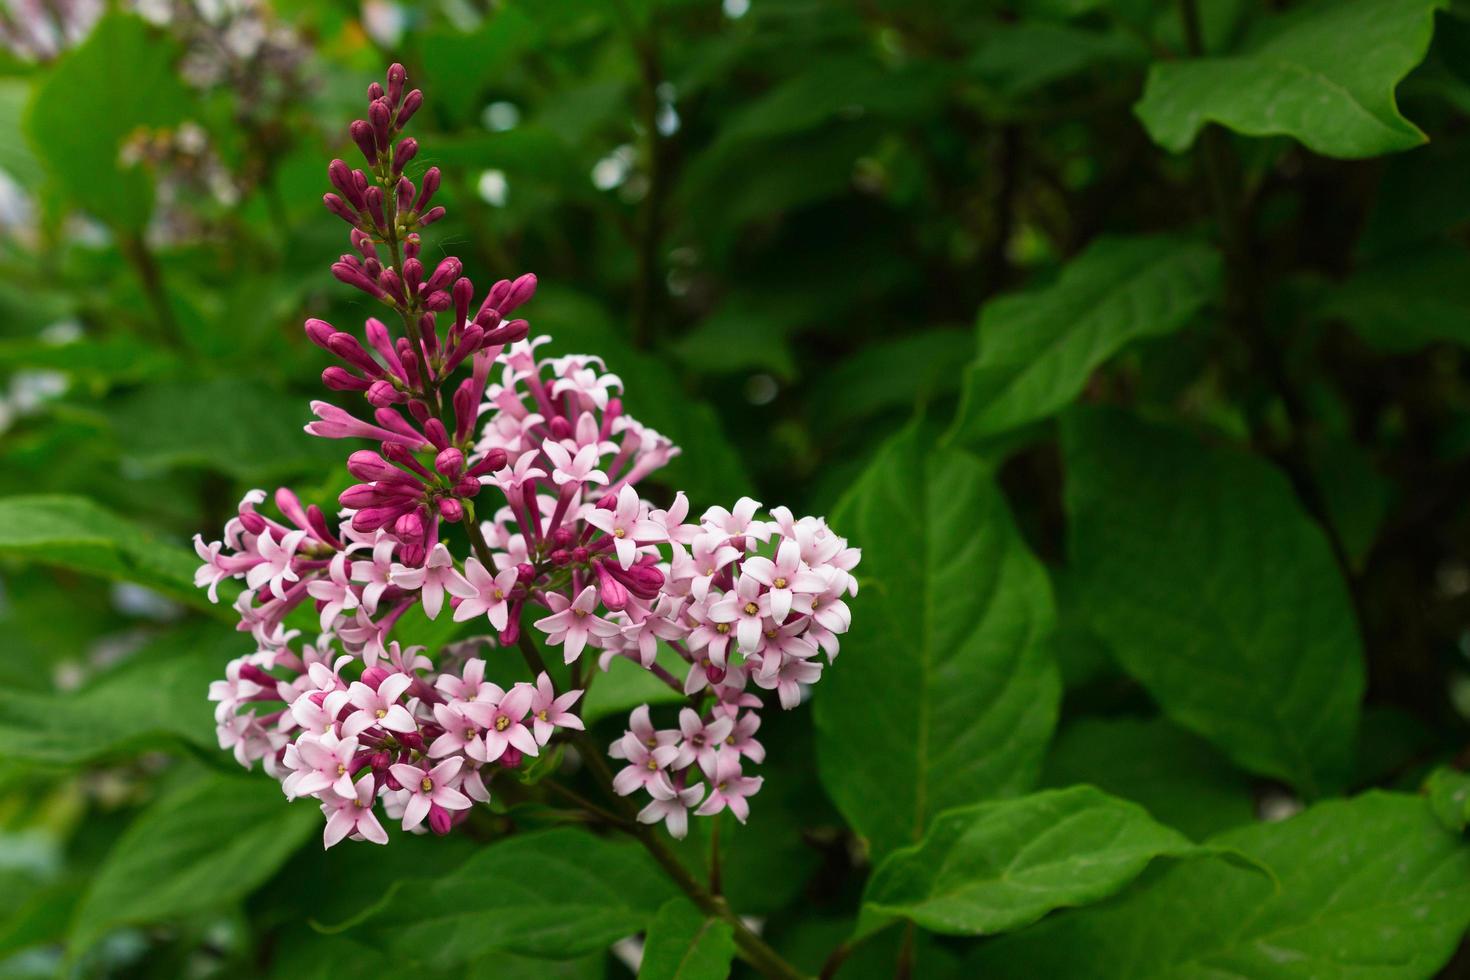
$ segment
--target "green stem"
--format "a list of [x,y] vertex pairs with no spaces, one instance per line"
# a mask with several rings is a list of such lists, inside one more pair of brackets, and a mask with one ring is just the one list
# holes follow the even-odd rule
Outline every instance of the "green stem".
[[158,323],[158,328],[166,344],[179,350],[184,347],[182,335],[168,300],[161,269],[141,232],[130,231],[122,234],[119,239],[120,248],[138,278]]
[[597,747],[588,736],[578,737],[576,744],[588,767],[604,793],[628,816],[624,831],[636,838],[679,888],[708,916],[721,919],[732,927],[738,952],[743,959],[762,974],[774,980],[801,980],[805,976],[750,929],[730,907],[723,897],[711,893],[692,874],[655,829],[638,822],[630,803],[612,791],[612,774]]

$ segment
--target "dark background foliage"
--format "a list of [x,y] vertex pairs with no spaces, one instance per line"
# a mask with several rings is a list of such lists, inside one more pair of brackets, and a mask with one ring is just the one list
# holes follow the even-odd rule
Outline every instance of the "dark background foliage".
[[[190,587],[192,533],[213,537],[245,489],[284,483],[325,504],[347,484],[338,450],[300,432],[324,362],[300,331],[307,315],[357,329],[367,306],[327,274],[344,230],[320,205],[328,159],[353,153],[344,133],[368,83],[398,59],[427,94],[415,167],[441,166],[449,217],[427,231],[425,254],[459,253],[478,283],[533,270],[543,284],[526,316],[562,350],[599,353],[626,384],[629,409],[685,449],[652,493],[686,489],[698,508],[751,495],[832,518],[867,553],[852,640],[809,708],[768,721],[766,785],[742,844],[727,842],[729,895],[796,964],[813,971],[852,930],[871,862],[926,830],[904,793],[942,808],[1084,781],[1131,799],[1195,840],[1336,795],[1428,789],[1437,813],[1463,828],[1470,687],[1470,369],[1470,8],[1457,0],[1187,0],[578,0],[240,4],[95,4],[15,0],[0,8],[0,264],[0,736],[0,975],[309,975],[383,969],[372,931],[312,929],[371,916],[398,879],[448,876],[494,836],[557,822],[528,801],[465,836],[318,852],[312,813],[228,772],[202,692],[243,641]],[[1222,907],[1326,909],[1339,893],[1301,868],[1277,868],[1284,900],[1180,861],[1097,913],[1065,913],[998,943],[885,931],[856,949],[841,976],[960,972],[1124,976],[1117,943],[1168,909],[1216,892]],[[1365,889],[1432,908],[1436,929],[1384,976],[1428,976],[1447,965],[1470,906],[1464,850],[1448,838]],[[1299,817],[1364,847],[1405,838],[1370,795]],[[491,938],[463,949],[457,975],[548,975],[523,945]],[[933,709],[962,754],[927,758],[905,727],[876,729],[888,691],[904,716]],[[1262,824],[1230,839],[1258,862],[1301,852]],[[598,939],[567,977],[627,973]],[[613,939],[646,925],[628,896],[623,916],[582,908]],[[1198,946],[1235,927],[1203,908]],[[1162,955],[1135,975],[1176,976],[1185,962]]]

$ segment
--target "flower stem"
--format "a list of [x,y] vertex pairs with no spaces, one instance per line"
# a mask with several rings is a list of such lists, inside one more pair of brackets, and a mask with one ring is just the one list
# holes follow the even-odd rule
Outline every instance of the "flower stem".
[[713,894],[698,881],[658,833],[652,828],[638,822],[628,802],[612,791],[612,775],[596,746],[588,736],[578,737],[577,744],[592,774],[602,789],[630,817],[622,827],[641,844],[681,890],[708,916],[721,919],[731,925],[739,955],[756,970],[774,980],[801,980],[805,975],[785,959],[767,943],[747,927],[722,896]]

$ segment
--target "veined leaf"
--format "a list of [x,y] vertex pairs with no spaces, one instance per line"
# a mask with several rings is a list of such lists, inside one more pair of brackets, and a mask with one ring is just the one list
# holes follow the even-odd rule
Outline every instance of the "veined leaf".
[[724,980],[729,974],[734,952],[733,929],[727,922],[706,917],[688,898],[672,899],[661,908],[648,929],[639,974],[640,980]]
[[69,946],[73,955],[83,952],[108,930],[120,925],[159,922],[221,907],[244,896],[268,879],[293,851],[321,829],[321,812],[309,801],[287,802],[271,780],[241,776],[209,775],[159,800],[135,820],[114,846],[83,899],[72,928]]
[[1447,6],[1449,0],[1322,0],[1272,18],[1232,56],[1157,62],[1150,72],[1144,93],[1134,109],[1155,142],[1172,152],[1183,152],[1206,124],[1213,122],[1248,136],[1288,135],[1326,157],[1361,158],[1412,148],[1426,141],[1423,133],[1399,113],[1393,92],[1397,83],[1425,57],[1433,30],[1434,12]]
[[487,848],[450,874],[403,888],[367,928],[376,929],[389,922],[388,947],[402,955],[435,967],[452,966],[496,949],[556,959],[572,958],[604,948],[612,941],[644,930],[675,889],[635,843],[604,839],[581,830],[561,829],[514,836]]
[[1004,500],[979,461],[960,451],[930,449],[913,427],[889,442],[833,513],[830,526],[864,551],[860,594],[850,603],[857,628],[844,639],[842,656],[825,678],[816,702],[819,768],[824,785],[845,816],[880,856],[921,837],[935,813],[957,805],[1022,793],[1033,784],[1056,718],[1060,683],[1046,640],[1054,620],[1048,577],[1016,531]]
[[1168,333],[1181,327],[1218,293],[1221,263],[1216,252],[1204,243],[1169,237],[1101,239],[1069,263],[1055,283],[1041,289],[1000,298],[984,306],[979,318],[979,354],[966,373],[961,402],[951,437],[971,445],[1046,417],[1063,408],[1077,396],[1094,370],[1131,340]]
[[1372,793],[1355,799],[1324,802],[1285,822],[1252,825],[1214,838],[1210,844],[1237,851],[1273,870],[1280,881],[1225,861],[1187,861],[1148,871],[1139,885],[1109,903],[1056,916],[1030,929],[984,944],[968,961],[965,975],[1004,978],[1059,977],[1118,980],[1300,980],[1305,977],[1353,977],[1359,980],[1417,980],[1430,977],[1450,958],[1470,921],[1470,847],[1438,824],[1422,799],[1398,794]]
[[1156,857],[1209,853],[1175,831],[1154,821],[1142,807],[1106,794],[1090,786],[1083,785],[950,810],[937,817],[921,843],[894,852],[876,869],[864,897],[864,917],[902,916],[931,931],[956,935],[987,935],[1013,930],[1034,922],[1052,910],[1096,901],[1126,886]]
[[1184,433],[1143,422],[1116,410],[1076,410],[1064,419],[1065,496],[1078,595],[1086,598],[1085,617],[1122,666],[1144,685],[1170,718],[1207,738],[1248,770],[1286,780],[1316,796],[1347,778],[1364,681],[1360,642],[1348,593],[1324,534],[1301,510],[1286,478],[1261,460],[1236,451],[1204,447]]

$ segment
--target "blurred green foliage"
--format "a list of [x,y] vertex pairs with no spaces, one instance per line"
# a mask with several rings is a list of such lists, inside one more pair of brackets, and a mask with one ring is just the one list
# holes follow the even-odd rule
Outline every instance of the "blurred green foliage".
[[[1426,976],[1465,969],[1470,870],[1464,832],[1470,702],[1470,5],[1463,0],[368,0],[265,2],[8,0],[0,15],[0,801],[0,977],[79,976],[625,976],[607,943],[646,930],[648,975],[720,976],[731,956],[728,927],[708,925],[629,847],[570,828],[528,788],[455,837],[318,851],[314,815],[215,750],[205,686],[248,641],[192,587],[191,534],[214,535],[246,489],[283,483],[325,505],[347,484],[339,450],[301,433],[324,363],[299,329],[309,315],[356,330],[367,308],[326,272],[345,236],[319,201],[365,87],[396,59],[427,92],[414,167],[441,166],[448,217],[425,233],[426,256],[455,251],[478,282],[534,270],[543,284],[526,316],[555,352],[592,351],[625,381],[628,410],[684,447],[653,495],[685,489],[698,509],[745,495],[825,514],[866,553],[853,631],[813,711],[770,718],[761,737],[776,745],[752,823],[715,841],[736,910],[767,916],[765,936],[804,971],[843,950],[840,977],[913,976]],[[952,867],[972,868],[978,834],[1039,840],[1087,875],[1043,882],[1026,916],[991,915]],[[614,671],[584,706],[600,740],[618,734],[621,712],[659,693]],[[875,908],[944,934],[890,928],[849,949],[873,863],[892,853]],[[1081,829],[1029,789],[1095,783]],[[1109,903],[1051,916],[1000,941],[973,938],[1116,892]],[[701,873],[712,843],[700,827],[679,852]],[[1309,812],[1283,825],[1252,822],[1306,805]]]

